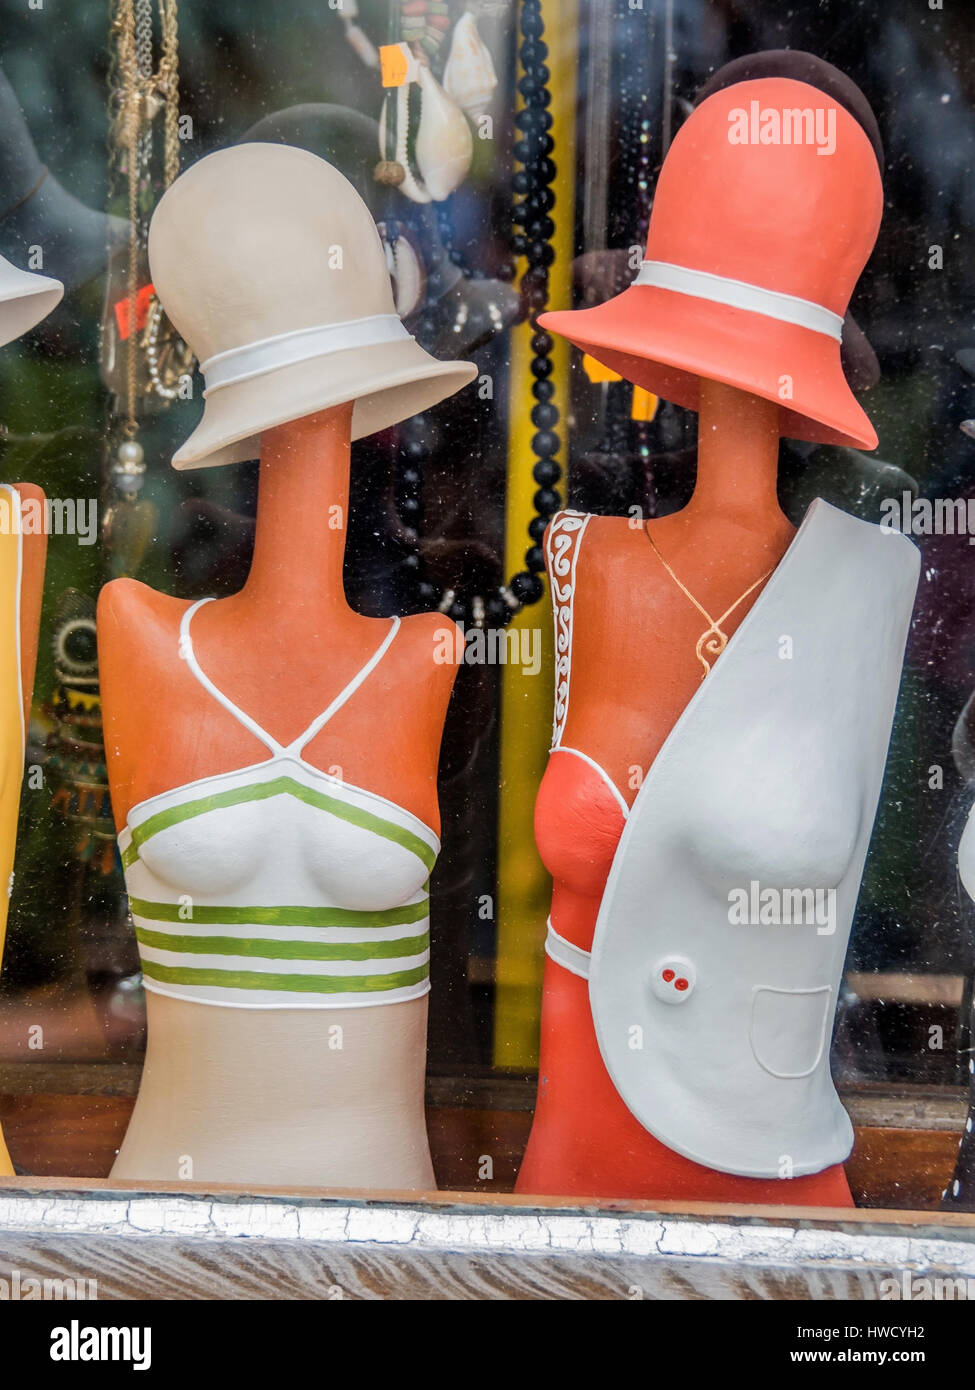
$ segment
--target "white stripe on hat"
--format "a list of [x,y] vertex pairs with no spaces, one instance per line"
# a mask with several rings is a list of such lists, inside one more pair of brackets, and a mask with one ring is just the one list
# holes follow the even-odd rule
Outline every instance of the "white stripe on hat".
[[206,379],[205,397],[224,387],[251,379],[281,368],[349,349],[374,347],[413,338],[395,313],[376,315],[311,327],[277,335],[216,354],[199,365]]
[[650,286],[757,313],[819,333],[841,341],[844,318],[818,303],[743,281],[667,262],[644,260],[632,284]]

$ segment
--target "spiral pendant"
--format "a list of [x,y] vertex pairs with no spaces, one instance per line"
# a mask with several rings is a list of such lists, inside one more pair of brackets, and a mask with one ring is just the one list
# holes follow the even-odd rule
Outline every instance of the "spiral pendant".
[[696,643],[696,655],[703,665],[702,682],[711,671],[713,662],[726,648],[729,638],[715,622],[703,632]]

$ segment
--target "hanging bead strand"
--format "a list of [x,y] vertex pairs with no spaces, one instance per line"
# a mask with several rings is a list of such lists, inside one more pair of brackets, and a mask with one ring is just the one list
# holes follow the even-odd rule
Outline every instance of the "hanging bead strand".
[[[532,440],[535,515],[527,527],[531,544],[525,552],[525,568],[491,594],[462,595],[454,587],[441,591],[423,576],[419,556],[419,530],[422,524],[423,467],[430,453],[425,420],[419,416],[401,426],[404,457],[395,485],[394,504],[411,549],[407,562],[416,575],[418,604],[435,609],[466,625],[505,625],[524,606],[538,602],[545,591],[541,577],[545,564],[542,542],[550,518],[563,503],[557,488],[563,472],[556,458],[561,443],[557,430],[560,415],[554,401],[552,337],[535,326],[531,339],[534,406],[530,417],[535,430]],[[518,200],[512,213],[512,224],[524,230],[512,237],[512,253],[528,262],[521,287],[532,324],[548,304],[549,270],[554,260],[553,235],[554,177],[551,101],[541,0],[522,0],[519,18],[521,75],[517,86],[524,103],[514,119],[519,132],[513,153],[519,165],[511,183]]]
[[[517,87],[525,103],[514,119],[521,135],[513,151],[521,167],[513,177],[513,188],[521,198],[512,220],[524,230],[515,240],[514,249],[528,261],[522,287],[533,326],[548,302],[549,270],[555,258],[551,238],[556,228],[551,213],[556,200],[552,187],[556,173],[553,152],[551,101],[541,0],[523,0],[519,18],[522,41],[518,52],[522,71]],[[552,337],[536,327],[531,339],[534,406],[530,416],[536,431],[530,444],[535,458],[533,477],[538,486],[533,499],[537,514],[527,528],[532,543],[525,554],[525,569],[514,575],[503,595],[512,614],[522,606],[538,602],[545,590],[541,577],[545,564],[541,541],[549,520],[562,504],[557,488],[563,472],[556,458],[561,442],[556,429],[559,419],[552,376]]]

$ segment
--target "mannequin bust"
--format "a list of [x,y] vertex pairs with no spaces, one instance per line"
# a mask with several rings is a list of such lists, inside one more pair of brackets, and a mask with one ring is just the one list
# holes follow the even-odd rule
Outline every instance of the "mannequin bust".
[[[614,853],[630,806],[661,746],[701,683],[702,669],[694,650],[704,622],[655,556],[641,526],[616,517],[593,517],[575,576],[571,695],[564,731],[565,747],[554,750],[538,795],[535,838],[553,880],[553,918],[560,933],[587,952]],[[534,1125],[518,1181],[518,1192],[852,1206],[842,1166],[793,1179],[754,1179],[711,1170],[675,1152],[651,1135],[628,1110],[603,1066],[595,1036],[586,981],[546,959],[539,1092]],[[701,380],[697,481],[691,500],[684,509],[646,524],[659,552],[711,614],[721,615],[755,580],[777,566],[796,532],[777,501],[778,406],[721,383]],[[760,585],[720,625],[730,639],[758,597]],[[610,783],[569,749],[597,762]]]
[[[877,158],[861,124],[832,96],[807,83],[775,76],[737,83],[706,97],[681,126],[661,167],[642,265],[624,293],[596,307],[543,314],[538,321],[635,383],[699,414],[697,487],[684,511],[652,521],[557,513],[545,539],[557,629],[554,745],[536,807],[536,840],[555,881],[547,934],[538,1107],[518,1186],[520,1191],[627,1198],[850,1205],[843,1166],[854,1132],[831,1081],[828,1043],[881,784],[919,568],[918,548],[815,498],[796,531],[776,502],[779,437],[873,449],[878,437],[844,379],[839,349],[850,293],[876,239],[883,201]],[[761,111],[766,124],[757,138],[742,125]],[[776,134],[797,118],[807,129]]]
[[438,362],[413,341],[396,314],[379,233],[360,196],[335,168],[303,150],[254,142],[214,153],[192,165],[166,192],[152,217],[148,250],[154,284],[168,316],[199,359],[206,382],[202,418],[172,460],[176,468],[212,467],[259,456],[261,462],[254,547],[249,575],[239,594],[190,604],[120,579],[101,591],[98,628],[109,782],[147,994],[148,1048],[139,1096],[113,1175],[128,1178],[376,1188],[428,1188],[434,1184],[424,1121],[426,994],[429,988],[429,878],[439,849],[436,781],[440,735],[456,669],[438,659],[439,614],[373,619],[351,610],[343,586],[352,439],[390,426],[460,388],[475,375],[471,364]]
[[[539,1091],[535,1118],[517,1189],[521,1192],[840,1207],[853,1204],[842,1166],[823,1157],[848,1154],[853,1133],[828,1078],[830,1026],[880,784],[918,568],[917,547],[815,501],[797,533],[776,503],[777,405],[732,387],[701,379],[698,484],[683,511],[648,523],[564,513],[552,520],[547,549],[560,635],[554,747],[536,805],[536,838],[554,883],[544,982]],[[831,904],[828,916],[734,917],[734,895],[760,881],[791,901],[794,892]],[[560,532],[568,523],[573,552],[569,562]]]
[[[4,604],[0,624],[4,647],[2,687],[4,733],[0,750],[3,765],[0,774],[0,885],[12,880],[25,746],[24,734],[29,719],[37,657],[47,542],[47,535],[42,529],[21,534],[5,529],[0,536],[0,598]],[[20,482],[9,489],[0,487],[0,504],[10,507],[15,492],[19,506],[29,503],[43,515],[44,493],[37,485]],[[0,892],[0,961],[5,940],[9,894]],[[0,1131],[0,1176],[12,1176],[14,1170]]]
[[[426,997],[370,1008],[313,1009],[213,1007],[148,991],[149,1043],[140,1095],[112,1176],[164,1180],[182,1176],[208,1180],[384,1188],[431,1188],[433,1181],[424,1117]],[[215,685],[283,745],[300,736],[373,654],[389,629],[389,620],[363,617],[349,608],[343,590],[344,531],[323,525],[323,517],[347,515],[352,403],[285,424],[264,434],[255,543],[251,571],[241,592],[201,609],[192,631],[195,656]],[[199,686],[178,656],[180,620],[189,605],[130,580],[118,580],[103,588],[98,613],[100,663],[113,807],[121,831],[132,807],[170,789],[255,763],[267,750]],[[441,730],[456,668],[435,662],[438,614],[406,617],[381,663],[302,751],[312,766],[385,798],[438,831],[436,777]]]

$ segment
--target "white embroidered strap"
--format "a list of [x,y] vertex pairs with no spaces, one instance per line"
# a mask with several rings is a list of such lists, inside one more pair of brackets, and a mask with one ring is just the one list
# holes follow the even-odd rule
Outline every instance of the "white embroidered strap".
[[412,339],[398,316],[393,313],[368,316],[352,320],[316,326],[270,337],[216,354],[199,365],[206,379],[205,397],[224,387],[258,377],[283,367],[354,348],[368,348]]
[[588,979],[590,970],[590,953],[576,946],[557,933],[549,920],[547,924],[547,931],[545,943],[545,953],[555,962],[580,978]]
[[565,509],[553,517],[548,534],[548,569],[551,581],[555,638],[555,690],[552,750],[560,746],[568,711],[571,667],[573,608],[576,563],[582,536],[590,520],[590,515]]
[[841,341],[844,318],[819,303],[743,281],[667,262],[644,260],[632,284],[650,286],[756,313],[816,332]]

